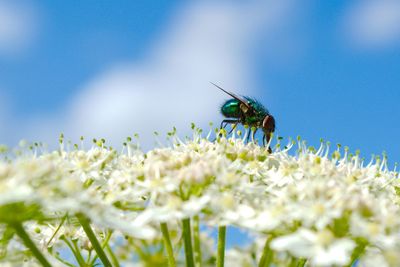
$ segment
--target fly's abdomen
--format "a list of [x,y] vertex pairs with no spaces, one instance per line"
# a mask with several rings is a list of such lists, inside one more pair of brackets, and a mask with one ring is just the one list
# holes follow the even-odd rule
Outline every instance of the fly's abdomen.
[[235,99],[231,99],[231,100],[226,101],[221,108],[221,112],[225,117],[232,118],[240,118],[241,116],[240,103],[239,101]]

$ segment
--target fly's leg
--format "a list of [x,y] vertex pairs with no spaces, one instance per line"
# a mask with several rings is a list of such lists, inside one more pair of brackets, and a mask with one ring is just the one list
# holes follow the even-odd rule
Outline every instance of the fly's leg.
[[236,128],[238,123],[233,123],[233,125],[231,129],[227,134],[228,135],[230,135]]
[[255,142],[255,136],[258,130],[258,128],[256,128],[252,133],[252,141]]
[[220,129],[225,129],[228,123],[233,123],[237,124],[239,121],[240,120],[229,119],[225,119],[221,122]]
[[251,131],[251,127],[247,133],[246,139],[246,143],[249,143]]
[[271,147],[268,147],[268,151],[271,155],[272,151]]
[[[270,138],[270,134],[266,135],[265,133],[263,136],[263,146],[266,147],[264,146],[268,145]],[[272,153],[272,150],[270,146],[268,148],[268,152],[271,153]]]
[[[221,122],[220,127],[220,129],[225,129],[228,124],[234,124],[233,128],[230,131],[227,135],[231,134],[232,132],[236,127],[239,122],[240,124],[240,120],[229,119],[225,119]],[[222,135],[220,132],[219,137],[222,137]],[[214,139],[213,141],[214,143],[216,139]]]

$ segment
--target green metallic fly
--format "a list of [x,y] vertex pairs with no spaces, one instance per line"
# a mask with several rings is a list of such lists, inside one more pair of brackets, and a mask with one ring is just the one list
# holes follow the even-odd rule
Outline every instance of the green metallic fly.
[[[220,129],[225,128],[229,124],[233,124],[232,128],[228,134],[232,132],[238,124],[256,128],[252,134],[253,140],[258,129],[260,128],[264,131],[263,141],[263,145],[268,144],[270,140],[272,134],[275,130],[275,120],[274,118],[265,107],[256,100],[249,97],[243,96],[239,96],[227,91],[219,86],[211,82],[215,86],[233,98],[228,100],[222,105],[221,110],[222,115],[226,118],[221,123]],[[249,131],[246,138],[248,143],[250,136],[250,131]],[[271,152],[270,148],[267,149]]]

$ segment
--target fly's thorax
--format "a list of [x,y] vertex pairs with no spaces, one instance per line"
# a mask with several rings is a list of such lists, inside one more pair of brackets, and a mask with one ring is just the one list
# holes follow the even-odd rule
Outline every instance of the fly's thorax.
[[250,126],[251,127],[255,127],[259,128],[262,127],[262,121],[263,117],[260,117],[254,114],[252,115],[246,116],[244,120],[246,125]]

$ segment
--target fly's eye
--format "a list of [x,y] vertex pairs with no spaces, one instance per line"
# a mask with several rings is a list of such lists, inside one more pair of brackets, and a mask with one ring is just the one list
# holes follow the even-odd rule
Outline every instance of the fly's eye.
[[266,129],[274,131],[275,126],[275,122],[273,117],[271,116],[266,116],[263,121],[263,128]]

